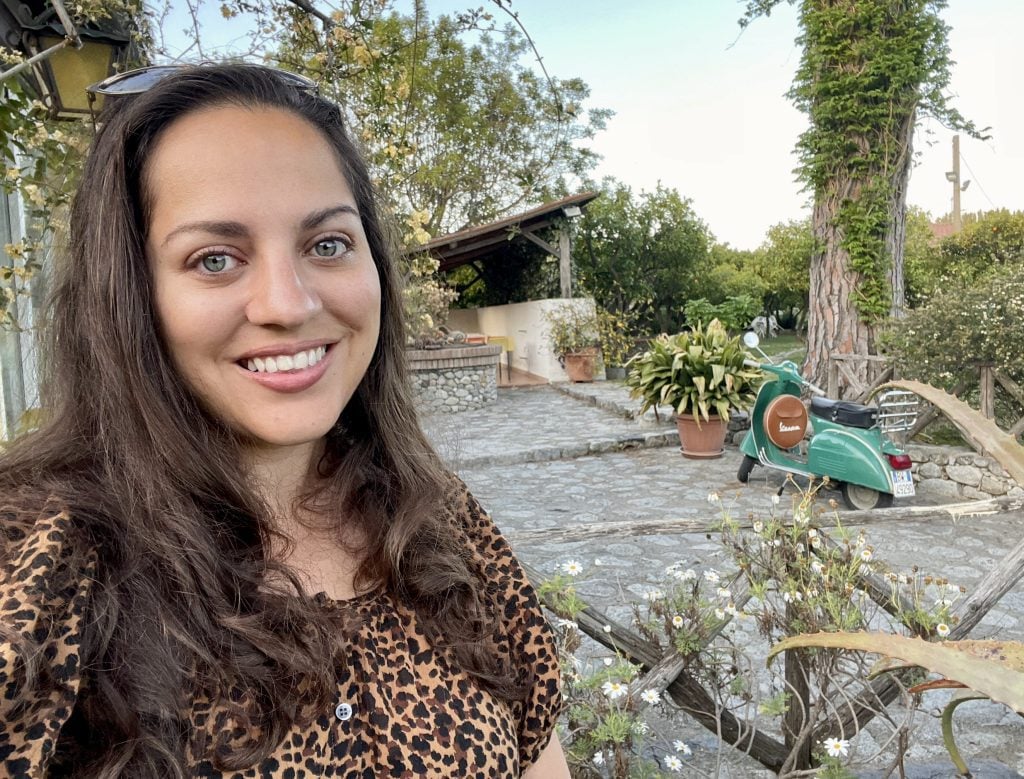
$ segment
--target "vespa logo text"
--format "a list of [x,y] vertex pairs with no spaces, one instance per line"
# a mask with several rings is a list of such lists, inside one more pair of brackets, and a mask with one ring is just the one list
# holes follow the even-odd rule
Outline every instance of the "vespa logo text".
[[779,432],[793,432],[798,431],[802,428],[798,425],[790,426],[780,422],[779,427]]

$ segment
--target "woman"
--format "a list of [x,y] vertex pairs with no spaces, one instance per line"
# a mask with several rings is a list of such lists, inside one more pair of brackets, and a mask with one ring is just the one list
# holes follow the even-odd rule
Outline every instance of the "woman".
[[72,208],[69,257],[55,280],[45,389],[48,424],[10,449],[0,461],[5,543],[0,588],[0,771],[5,776],[119,776],[560,777],[569,775],[553,727],[561,704],[555,649],[534,595],[504,540],[459,481],[445,473],[417,424],[406,384],[399,280],[365,165],[344,131],[339,111],[290,74],[238,64],[131,73],[98,90],[141,93],[109,99]]

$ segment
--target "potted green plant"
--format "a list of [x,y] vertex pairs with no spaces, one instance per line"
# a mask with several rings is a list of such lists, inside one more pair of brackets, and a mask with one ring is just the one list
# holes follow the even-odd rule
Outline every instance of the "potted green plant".
[[635,343],[632,337],[634,318],[625,312],[614,313],[598,307],[597,314],[597,321],[602,357],[605,367],[606,379],[624,381],[626,373],[625,365],[635,350]]
[[753,404],[762,376],[761,370],[743,364],[751,355],[743,347],[739,336],[731,338],[722,323],[715,318],[705,327],[699,325],[690,331],[671,336],[663,334],[652,340],[649,350],[629,361],[626,384],[631,390],[631,395],[642,400],[641,412],[666,404],[674,407],[684,456],[695,458],[717,457],[721,455],[729,418],[733,410],[745,410]]
[[545,314],[545,320],[548,327],[548,336],[553,350],[569,378],[572,382],[589,382],[593,380],[596,371],[600,344],[598,333],[598,319],[594,309],[573,305],[566,305]]

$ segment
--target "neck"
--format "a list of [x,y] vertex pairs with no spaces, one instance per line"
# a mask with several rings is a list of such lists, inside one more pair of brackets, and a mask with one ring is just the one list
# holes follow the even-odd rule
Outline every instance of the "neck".
[[248,453],[248,466],[257,490],[270,509],[280,529],[285,530],[294,523],[295,506],[297,498],[309,485],[310,477],[323,445],[317,442],[291,447],[262,447],[250,449]]

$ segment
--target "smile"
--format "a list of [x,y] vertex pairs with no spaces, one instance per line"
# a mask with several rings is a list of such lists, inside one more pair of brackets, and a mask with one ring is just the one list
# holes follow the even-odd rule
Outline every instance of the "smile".
[[284,354],[275,356],[259,357],[248,359],[245,366],[250,372],[271,374],[279,372],[300,371],[317,365],[326,355],[327,348],[323,346],[289,355]]

